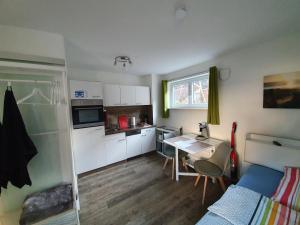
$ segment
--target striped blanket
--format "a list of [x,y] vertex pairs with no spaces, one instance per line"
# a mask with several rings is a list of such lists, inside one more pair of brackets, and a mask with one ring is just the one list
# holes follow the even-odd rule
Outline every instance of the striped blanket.
[[272,200],[260,194],[246,188],[238,186],[230,186],[221,199],[207,209],[217,215],[222,217],[234,225],[300,225],[300,213],[283,205]]
[[300,213],[287,207],[264,196],[261,196],[261,197],[253,214],[249,223],[249,225],[300,225]]
[[279,202],[282,204],[294,209],[294,210],[299,211],[300,211],[300,168],[290,167],[285,167],[284,170],[284,176],[281,181],[275,193],[272,198],[272,200]]

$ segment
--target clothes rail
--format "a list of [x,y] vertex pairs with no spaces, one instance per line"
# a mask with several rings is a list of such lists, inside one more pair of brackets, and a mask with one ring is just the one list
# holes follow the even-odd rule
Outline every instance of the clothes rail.
[[31,83],[46,84],[50,84],[54,83],[52,81],[48,81],[34,80],[18,80],[4,79],[0,79],[0,82],[5,82],[18,83],[16,82],[25,83]]

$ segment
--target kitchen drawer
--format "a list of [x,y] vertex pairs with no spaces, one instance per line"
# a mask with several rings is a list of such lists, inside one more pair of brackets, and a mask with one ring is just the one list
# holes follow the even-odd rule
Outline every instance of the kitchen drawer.
[[93,134],[98,136],[99,137],[104,138],[105,136],[105,127],[103,126],[97,126],[95,127],[90,127],[77,129],[73,129],[72,133],[76,136],[77,135],[89,135]]
[[122,139],[120,138],[125,138],[125,132],[121,133],[120,133],[108,135],[105,136],[105,141],[111,140]]

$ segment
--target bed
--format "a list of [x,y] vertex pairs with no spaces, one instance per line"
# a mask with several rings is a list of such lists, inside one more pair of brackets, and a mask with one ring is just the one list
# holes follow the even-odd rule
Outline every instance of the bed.
[[[270,198],[276,190],[284,174],[283,171],[283,165],[298,166],[300,159],[299,160],[300,152],[300,141],[286,139],[254,134],[248,134],[246,140],[245,157],[245,161],[252,164],[241,178],[237,184],[237,186],[243,187],[251,190]],[[209,211],[202,218],[196,225],[232,225],[229,221]],[[275,140],[281,142],[283,146],[273,146],[272,142]],[[284,156],[282,156],[282,152],[284,152]]]
[[[283,176],[283,172],[279,171],[266,167],[258,165],[251,165],[246,172],[241,178],[237,185],[240,186],[245,187],[262,194],[268,197],[271,197],[275,191],[280,181]],[[204,216],[196,225],[232,225],[228,221],[219,216],[215,215],[214,213],[208,212]]]

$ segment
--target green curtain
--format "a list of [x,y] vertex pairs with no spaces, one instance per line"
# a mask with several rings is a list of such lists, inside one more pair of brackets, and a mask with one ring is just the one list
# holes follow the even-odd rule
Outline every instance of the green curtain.
[[220,124],[219,113],[219,107],[218,88],[218,72],[217,67],[214,66],[209,69],[209,87],[208,104],[207,123],[209,124],[218,125]]
[[168,90],[168,81],[166,80],[162,80],[162,117],[165,118],[169,118],[169,107],[168,109],[169,103],[168,92],[167,88]]

